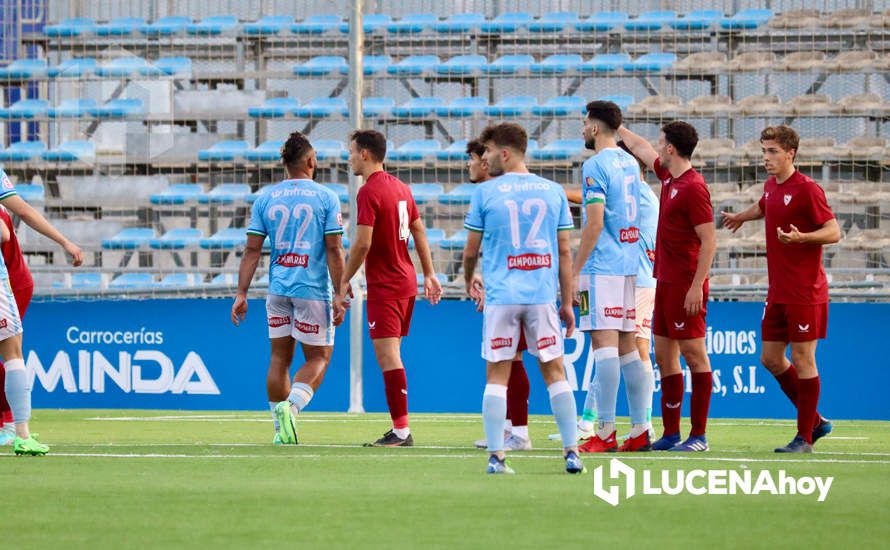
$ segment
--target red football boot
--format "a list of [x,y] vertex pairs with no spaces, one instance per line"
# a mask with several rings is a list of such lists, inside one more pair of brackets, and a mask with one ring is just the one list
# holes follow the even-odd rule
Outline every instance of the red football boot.
[[650,437],[648,429],[646,430],[636,437],[628,437],[622,445],[618,449],[619,452],[646,452],[652,450]]
[[616,438],[616,433],[614,430],[605,440],[596,435],[589,438],[582,444],[579,447],[579,452],[584,453],[616,452],[618,449]]

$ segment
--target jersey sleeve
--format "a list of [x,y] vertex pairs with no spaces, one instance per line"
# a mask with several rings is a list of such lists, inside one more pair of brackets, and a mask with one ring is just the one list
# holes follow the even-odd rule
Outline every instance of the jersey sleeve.
[[810,188],[810,200],[807,202],[809,206],[811,220],[817,225],[822,226],[828,221],[835,218],[833,212],[828,204],[824,191],[821,187],[814,183]]
[[251,217],[246,233],[250,235],[264,236],[268,235],[268,229],[264,215],[265,207],[267,200],[265,195],[261,195],[253,204]]
[[574,224],[566,195],[564,191],[560,187],[559,191],[560,201],[560,212],[558,226],[558,231],[570,230],[574,228]]
[[477,186],[472,195],[469,209],[465,218],[464,227],[468,230],[478,232],[484,232],[484,217],[482,209],[483,201],[483,190],[482,186]]
[[663,181],[671,178],[670,171],[666,169],[661,166],[660,159],[656,159],[653,166],[655,174],[659,180],[663,182]]
[[0,201],[14,195],[17,195],[15,188],[11,181],[5,172],[0,168]]
[[343,227],[340,203],[339,199],[332,194],[328,194],[327,197],[325,226],[324,231],[325,235],[334,235],[343,233]]
[[377,205],[372,192],[368,190],[367,186],[363,186],[359,191],[356,199],[357,209],[357,214],[356,223],[359,225],[374,226],[377,215]]
[[687,210],[689,221],[693,227],[710,222],[714,222],[713,210],[711,204],[710,195],[706,185],[702,183],[701,185],[692,186],[693,192],[687,205]]
[[605,182],[607,181],[605,174],[600,164],[594,159],[583,164],[583,189],[584,191],[583,202],[585,206],[591,204],[598,203],[605,204],[606,196]]

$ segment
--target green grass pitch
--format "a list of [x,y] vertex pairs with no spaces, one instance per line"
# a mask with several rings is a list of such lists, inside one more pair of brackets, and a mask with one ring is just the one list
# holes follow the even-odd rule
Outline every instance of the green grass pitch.
[[817,455],[774,455],[773,447],[787,443],[795,429],[790,421],[712,419],[708,432],[711,453],[676,456],[669,452],[617,456],[636,469],[781,469],[794,476],[835,476],[827,501],[818,503],[815,495],[637,495],[614,508],[594,496],[592,469],[617,455],[584,456],[589,472],[581,477],[565,475],[557,443],[546,438],[556,427],[548,417],[532,417],[530,428],[535,450],[512,455],[516,476],[485,476],[486,454],[471,447],[482,435],[481,419],[472,415],[412,415],[416,447],[408,449],[368,449],[360,446],[388,429],[387,416],[308,413],[299,417],[300,446],[274,447],[268,412],[61,411],[37,410],[31,426],[52,449],[47,457],[14,457],[10,447],[0,457],[0,482],[4,495],[4,548],[187,547],[214,548],[302,547],[542,548],[624,546],[645,548],[734,547],[743,548],[886,547],[890,534],[890,422],[836,421],[834,435],[817,443]]

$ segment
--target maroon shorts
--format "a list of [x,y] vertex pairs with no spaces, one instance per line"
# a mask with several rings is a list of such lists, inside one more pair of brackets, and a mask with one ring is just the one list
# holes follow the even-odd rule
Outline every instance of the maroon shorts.
[[799,305],[795,304],[776,304],[766,303],[762,320],[761,330],[763,341],[782,342],[803,342],[826,338],[828,319],[828,303]]
[[408,336],[415,301],[415,297],[392,300],[370,300],[366,302],[366,308],[370,339]]
[[20,320],[24,318],[26,310],[32,298],[34,287],[32,286],[21,288],[14,288],[13,293],[19,313]]
[[524,333],[520,325],[520,333],[517,350],[517,353],[526,351],[528,348]]
[[701,309],[697,315],[688,318],[684,307],[686,295],[690,287],[690,283],[669,283],[658,281],[656,288],[652,325],[652,331],[654,335],[680,340],[702,338],[706,336],[706,319],[709,284],[706,279],[703,285],[703,299]]

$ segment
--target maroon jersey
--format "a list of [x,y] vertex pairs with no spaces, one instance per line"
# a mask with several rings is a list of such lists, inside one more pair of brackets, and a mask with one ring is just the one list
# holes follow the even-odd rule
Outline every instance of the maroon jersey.
[[815,304],[828,302],[828,285],[822,262],[822,245],[806,243],[784,244],[778,240],[777,227],[788,233],[792,224],[802,233],[813,232],[835,217],[827,202],[824,191],[811,179],[796,171],[791,177],[780,185],[773,176],[764,183],[764,192],[759,202],[759,206],[765,217],[766,244],[769,281],[767,302],[781,304]]
[[419,217],[418,209],[408,186],[390,174],[380,171],[371,175],[360,189],[357,196],[357,224],[371,226],[373,230],[370,249],[365,261],[368,300],[393,300],[414,297],[417,293],[416,273],[408,251],[408,241],[410,234],[410,224]]
[[691,168],[678,177],[673,178],[668,170],[661,167],[660,160],[655,160],[655,173],[662,183],[656,239],[657,245],[655,255],[653,274],[657,281],[671,283],[691,283],[696,272],[701,243],[694,228],[699,225],[714,221],[709,191],[703,178],[695,169]]
[[11,216],[5,207],[0,206],[0,218],[7,227],[11,237],[1,245],[3,259],[6,265],[9,275],[10,285],[13,290],[28,288],[34,285],[32,277],[23,255],[15,233]]

